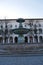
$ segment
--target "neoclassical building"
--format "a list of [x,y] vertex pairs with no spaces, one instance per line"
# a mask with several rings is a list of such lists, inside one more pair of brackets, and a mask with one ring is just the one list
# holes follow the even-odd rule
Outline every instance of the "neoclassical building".
[[[25,43],[28,43],[29,44],[29,43],[43,43],[43,19],[22,19],[22,18],[19,18],[19,19],[0,19],[0,44],[19,44],[19,43],[24,43],[25,44]],[[21,23],[18,23],[17,20],[24,20],[25,22],[22,22],[22,26]],[[27,30],[29,31],[27,32]],[[17,31],[17,32],[14,32]],[[25,32],[23,33],[23,32]],[[20,28],[20,29],[19,28]],[[17,30],[16,30],[17,29]],[[21,31],[21,32],[20,31]],[[27,33],[26,32],[27,32]],[[24,34],[25,33],[25,34]]]

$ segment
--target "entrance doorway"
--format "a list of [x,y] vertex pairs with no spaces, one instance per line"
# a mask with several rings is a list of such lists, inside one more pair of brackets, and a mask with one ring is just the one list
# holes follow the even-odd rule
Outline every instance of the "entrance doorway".
[[4,43],[3,42],[3,38],[1,36],[0,38],[0,44]]
[[39,38],[41,44],[42,42],[43,44],[43,39],[41,35]]
[[8,43],[8,37],[5,37],[5,43]]
[[35,43],[38,43],[38,36],[34,36],[34,39]]
[[25,36],[25,43],[28,43],[28,38],[29,37]]
[[30,43],[33,43],[33,37],[31,36],[28,38],[30,39]]
[[15,40],[15,44],[16,43],[18,42],[18,38],[16,36],[14,40]]

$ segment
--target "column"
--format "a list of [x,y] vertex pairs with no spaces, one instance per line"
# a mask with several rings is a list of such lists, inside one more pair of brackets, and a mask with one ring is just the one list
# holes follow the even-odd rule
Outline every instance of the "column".
[[8,45],[10,42],[9,37],[8,39]]
[[4,37],[3,39],[3,44],[5,44]]
[[29,35],[28,38],[28,43],[30,43],[29,40]]
[[39,36],[38,37],[38,43],[40,43]]
[[34,42],[34,36],[33,38],[33,44]]
[[14,36],[13,39],[13,45],[15,41],[14,40]]

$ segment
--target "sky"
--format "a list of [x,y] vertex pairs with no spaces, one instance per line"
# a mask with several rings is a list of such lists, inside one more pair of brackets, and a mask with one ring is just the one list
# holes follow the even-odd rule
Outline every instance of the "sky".
[[5,19],[3,18],[10,19],[23,18],[43,18],[43,0],[0,0],[0,19]]

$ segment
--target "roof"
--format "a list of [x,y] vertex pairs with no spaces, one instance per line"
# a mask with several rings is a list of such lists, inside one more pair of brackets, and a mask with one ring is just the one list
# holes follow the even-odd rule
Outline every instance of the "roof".
[[[26,20],[43,20],[43,18],[23,18]],[[18,18],[16,19],[0,19],[0,21],[8,21],[20,19]]]

